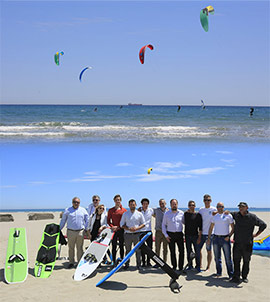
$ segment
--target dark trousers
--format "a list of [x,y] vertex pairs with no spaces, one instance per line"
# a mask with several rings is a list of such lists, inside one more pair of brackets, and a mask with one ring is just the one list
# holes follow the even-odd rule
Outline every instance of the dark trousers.
[[124,230],[122,229],[120,229],[115,232],[115,233],[112,240],[112,254],[113,262],[116,263],[116,255],[117,245],[117,241],[119,241],[120,257],[122,260],[124,257]]
[[183,269],[184,259],[184,246],[183,233],[181,232],[167,232],[170,238],[169,249],[170,249],[171,261],[174,270],[175,269],[177,268],[176,254],[175,249],[175,244],[177,244],[178,248],[179,256],[179,260],[178,264],[179,270],[181,270]]
[[185,239],[187,254],[187,259],[190,267],[193,267],[192,260],[190,260],[190,254],[192,251],[192,244],[193,246],[196,257],[196,268],[200,269],[200,247],[197,243],[198,237],[198,235],[185,235]]
[[239,279],[240,277],[240,265],[241,259],[243,259],[242,274],[241,274],[243,279],[247,278],[249,271],[249,265],[251,258],[253,246],[253,244],[246,244],[238,243],[234,243],[233,252],[234,273],[234,277]]
[[[146,263],[146,255],[147,257],[147,265],[150,265],[150,259],[149,255],[146,254],[144,250],[141,250],[142,262],[143,267]],[[147,239],[145,242],[148,247],[152,250],[153,244],[153,242],[152,231],[151,234]],[[141,232],[140,239],[148,233],[148,231],[144,232]]]

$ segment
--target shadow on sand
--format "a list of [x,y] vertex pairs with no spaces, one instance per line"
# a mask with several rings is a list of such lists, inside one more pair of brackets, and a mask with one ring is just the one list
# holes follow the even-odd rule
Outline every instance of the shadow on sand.
[[121,282],[111,281],[107,281],[103,283],[98,287],[103,289],[105,290],[122,291],[127,289],[127,285]]
[[6,284],[9,284],[5,281],[4,274],[4,269],[0,269],[0,282],[2,282]]
[[194,281],[192,280],[202,281],[206,282],[205,286],[212,287],[212,286],[216,287],[231,288],[242,288],[242,286],[239,286],[239,284],[229,282],[229,278],[225,277],[221,277],[217,278],[215,273],[209,276],[203,276],[197,273],[193,272],[188,272],[186,278],[185,276],[186,281]]

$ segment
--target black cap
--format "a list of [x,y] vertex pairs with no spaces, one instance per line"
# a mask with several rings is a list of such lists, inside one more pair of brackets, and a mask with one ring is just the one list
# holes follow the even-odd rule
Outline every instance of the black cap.
[[244,206],[248,207],[248,204],[245,202],[241,202],[237,205],[239,206],[237,207]]

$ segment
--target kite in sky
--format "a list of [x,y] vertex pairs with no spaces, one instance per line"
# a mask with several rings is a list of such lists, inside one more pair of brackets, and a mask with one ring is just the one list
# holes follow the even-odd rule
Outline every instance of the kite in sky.
[[91,67],[88,67],[84,68],[81,72],[79,76],[79,80],[81,81],[82,80],[82,76],[86,70],[91,69],[93,68]]
[[139,57],[141,64],[144,64],[144,60],[145,52],[147,47],[151,50],[155,49],[154,48],[151,44],[148,44],[144,46],[140,49],[139,56]]
[[56,55],[55,53],[54,58],[55,64],[59,66],[59,57],[60,55],[64,55],[64,52],[56,52]]
[[214,8],[211,6],[207,6],[207,7],[201,10],[200,15],[200,21],[203,28],[207,33],[208,31],[208,19],[209,13],[212,14],[214,14]]
[[151,173],[152,169],[153,168],[149,168],[147,172],[149,175]]

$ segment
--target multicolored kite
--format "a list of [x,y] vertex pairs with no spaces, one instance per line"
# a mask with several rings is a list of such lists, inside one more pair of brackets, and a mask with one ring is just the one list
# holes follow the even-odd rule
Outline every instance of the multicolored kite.
[[56,65],[60,66],[59,65],[59,57],[60,55],[64,55],[64,52],[58,52],[54,55],[54,58]]
[[211,6],[207,6],[207,7],[201,10],[200,15],[200,21],[203,28],[207,33],[208,31],[208,17],[209,13],[212,14],[214,14],[214,8]]

